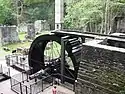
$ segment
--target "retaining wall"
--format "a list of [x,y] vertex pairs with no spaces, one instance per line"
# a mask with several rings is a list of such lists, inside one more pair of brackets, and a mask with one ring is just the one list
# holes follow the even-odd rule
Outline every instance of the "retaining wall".
[[124,48],[120,48],[111,46],[103,45],[100,44],[96,41],[94,40],[88,43],[83,43],[82,54],[81,59],[82,57],[82,61],[80,62],[80,66],[79,68],[77,81],[76,85],[76,89],[75,94],[123,94],[125,93],[121,93],[124,89],[125,91],[125,50]]

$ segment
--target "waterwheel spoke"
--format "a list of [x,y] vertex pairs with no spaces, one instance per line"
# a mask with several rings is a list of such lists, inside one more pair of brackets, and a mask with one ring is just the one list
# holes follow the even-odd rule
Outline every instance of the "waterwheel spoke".
[[[61,47],[60,42],[61,44],[61,38],[59,36],[53,35],[44,35],[40,37],[38,37],[35,41],[34,39],[34,43],[32,43],[36,45],[31,45],[31,49],[30,47],[31,50],[29,56],[31,60],[29,60],[29,63],[32,67],[33,65],[34,71],[33,69],[34,73],[35,73],[35,72],[40,70],[40,66],[41,67],[45,69],[48,68],[52,69],[52,67],[53,66],[54,66],[53,68],[56,68],[57,70],[57,71],[55,70],[54,73],[61,73],[60,67],[61,68],[62,68],[61,65]],[[64,66],[64,67],[66,71],[66,72],[64,71],[67,76],[74,78],[75,74],[75,69],[73,65],[74,64],[78,63],[74,61],[71,60],[74,60],[74,54],[68,52],[70,52],[70,49],[67,49],[70,48],[71,48],[71,46],[69,43],[68,46],[69,44],[68,48],[67,47],[67,45],[65,49],[65,50],[67,54],[66,58],[65,56],[66,59],[65,59],[67,63],[68,64]],[[51,71],[47,71],[49,75],[50,73],[51,75]],[[35,69],[37,68],[37,65],[39,69]],[[51,64],[55,64],[53,65]],[[35,63],[37,64],[34,64]]]
[[40,43],[36,44],[36,45],[38,48],[41,54],[43,53],[42,49],[39,44]]
[[57,43],[55,41],[53,45],[54,49],[53,51],[54,53],[56,58],[61,56],[60,55],[60,53],[61,55],[59,47],[55,46]]
[[[57,52],[60,57],[61,53],[60,52],[61,48],[58,50],[57,51]],[[55,43],[55,48],[59,49],[58,48],[57,43]],[[58,45],[59,45],[59,44],[58,43]]]
[[65,68],[72,77],[75,78],[74,75],[74,73],[73,75],[67,67],[65,67]]
[[30,60],[35,62],[36,63],[40,66],[43,67],[45,65],[42,65],[42,62],[37,60],[33,59],[30,58]]

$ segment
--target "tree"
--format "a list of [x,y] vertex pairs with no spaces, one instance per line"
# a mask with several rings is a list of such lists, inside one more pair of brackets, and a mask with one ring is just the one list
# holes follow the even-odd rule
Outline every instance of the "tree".
[[52,0],[24,0],[24,3],[27,5],[34,4],[38,3],[36,4],[40,3],[44,3],[54,1]]
[[15,23],[15,19],[13,14],[12,13],[11,4],[11,0],[0,0],[0,24],[4,24],[11,25]]
[[[99,22],[100,22],[101,17],[102,15],[101,10],[100,10],[102,6],[101,5],[101,0],[88,0],[90,1],[84,0],[80,0],[82,1],[77,2],[79,1],[73,3],[68,7],[67,8],[67,15],[65,17],[65,24],[72,28],[75,26],[77,28],[83,27],[90,22],[94,23]],[[98,15],[99,14],[101,15]]]
[[95,32],[108,34],[108,33],[112,32],[113,25],[115,18],[119,15],[120,15],[124,16],[125,12],[124,9],[125,11],[125,0],[73,0],[73,2],[68,5],[66,11],[67,12],[65,16],[64,22],[65,28],[69,28],[72,29],[76,28],[79,29],[83,29],[90,32]]
[[44,1],[46,0],[41,0],[41,2],[40,3],[36,2],[38,3],[34,2],[31,3],[25,6],[27,7],[23,10],[26,10],[24,11],[26,18],[25,16],[25,21],[29,23],[30,21],[32,23],[37,20],[46,20],[50,25],[52,30],[53,28],[54,30],[54,20],[55,16],[54,18],[55,10],[54,11],[55,4],[54,0],[46,1],[48,0]]
[[[54,0],[13,0],[13,4],[14,10],[13,8],[14,13],[13,13],[17,18],[17,24],[24,23],[22,22],[30,23],[34,23],[34,21],[39,20],[47,20],[47,21],[51,23],[49,24],[54,24],[54,13],[55,15],[54,10]],[[19,3],[16,2],[19,1]]]

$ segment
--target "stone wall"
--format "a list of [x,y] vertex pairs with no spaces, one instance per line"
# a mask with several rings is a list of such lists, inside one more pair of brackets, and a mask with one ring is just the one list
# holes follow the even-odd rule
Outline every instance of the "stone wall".
[[35,29],[34,24],[28,24],[27,27],[28,25],[27,30],[28,28],[27,32],[28,30],[27,34],[27,38],[32,39],[36,38],[35,37]]
[[85,43],[83,44],[82,53],[82,61],[80,62],[80,66],[79,68],[77,81],[76,85],[76,89],[75,94],[122,94],[121,91],[124,90],[125,82],[125,49],[123,48],[114,47],[105,45],[102,45],[98,43],[94,43],[94,41],[93,41],[89,43]]
[[18,31],[17,33],[16,29],[17,31],[16,26],[0,26],[0,44],[3,45],[10,43],[19,42],[20,41],[18,35]]
[[46,30],[50,30],[50,26],[46,20],[38,20],[34,22],[35,30],[37,32],[41,32]]
[[18,25],[18,32],[27,32],[27,24],[26,23],[22,23]]

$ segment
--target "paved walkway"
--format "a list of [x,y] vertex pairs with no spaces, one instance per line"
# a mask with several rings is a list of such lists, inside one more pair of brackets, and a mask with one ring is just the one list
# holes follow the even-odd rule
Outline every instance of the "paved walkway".
[[7,81],[0,82],[0,94],[2,93],[5,94],[17,94],[11,90],[10,84],[10,80],[5,80]]
[[[5,94],[17,94],[11,90],[10,84],[10,80],[7,80],[0,83],[0,94],[2,93]],[[57,86],[59,85],[55,86],[57,87],[57,94],[76,94],[74,92],[68,89],[61,86]],[[39,93],[40,94],[52,94],[52,90],[53,86],[50,86],[50,87],[44,90],[43,92]]]
[[[0,82],[0,94],[2,93],[5,94],[17,94],[11,90],[10,81],[11,80],[5,80],[7,81]],[[60,86],[57,85],[57,94],[76,94],[74,92],[64,87]],[[43,91],[44,92],[38,93],[41,94],[52,94],[52,90],[53,86],[52,86],[48,88]],[[11,76],[16,74],[19,73],[19,72],[11,68],[10,72],[11,74]],[[3,58],[1,59],[0,60],[0,64],[3,64],[1,65],[6,66],[5,60]]]
[[[68,89],[61,86],[57,86],[59,85],[55,86],[57,87],[57,94],[76,94],[74,92]],[[43,91],[44,92],[38,93],[41,94],[52,94],[52,90],[53,86],[52,86],[48,88]]]
[[[0,82],[0,94],[2,93],[5,94],[17,94],[11,90],[10,79],[8,79],[8,80]],[[6,62],[3,56],[2,58],[1,56],[0,61],[0,65],[1,63],[3,67],[7,67]],[[13,70],[15,69],[9,68],[11,69],[10,74],[12,76],[20,72]]]

